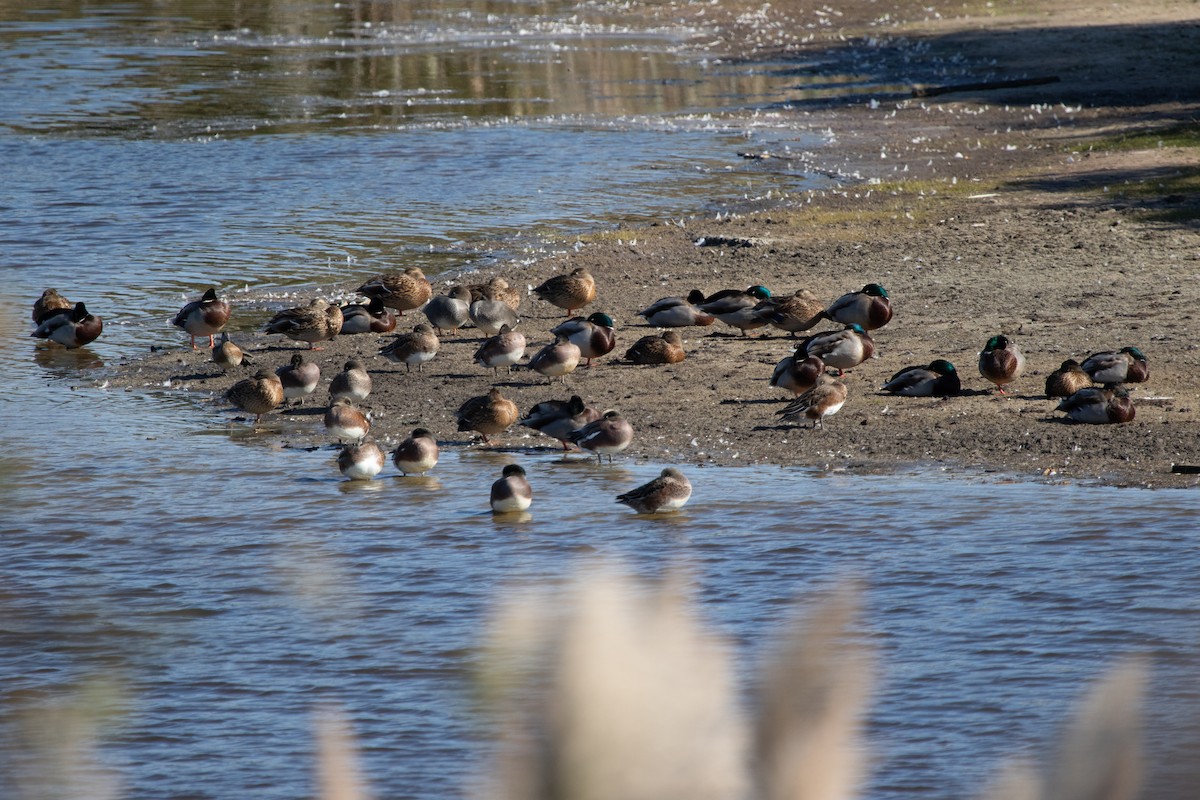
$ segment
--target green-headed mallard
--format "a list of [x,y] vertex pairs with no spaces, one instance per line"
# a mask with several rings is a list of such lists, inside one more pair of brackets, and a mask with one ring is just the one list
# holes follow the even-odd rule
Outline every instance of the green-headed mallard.
[[371,426],[370,419],[360,410],[351,404],[349,400],[343,398],[336,401],[329,406],[324,416],[324,424],[329,434],[339,442],[361,442],[369,433]]
[[502,477],[492,484],[490,492],[490,506],[494,513],[507,513],[523,511],[530,507],[532,499],[532,491],[526,476],[524,468],[516,464],[509,464],[502,469]]
[[356,403],[362,403],[370,394],[373,387],[373,381],[364,364],[355,358],[344,363],[343,371],[334,376],[330,383],[329,391],[331,400],[335,401],[344,398]]
[[640,514],[651,514],[678,510],[688,501],[692,493],[692,487],[689,480],[677,469],[668,467],[662,470],[658,477],[630,491],[617,496],[617,502],[627,505]]
[[242,366],[242,364],[253,365],[253,360],[251,356],[243,351],[240,347],[231,341],[227,333],[222,332],[220,340],[212,351],[212,360],[220,366],[225,371],[232,367]]
[[69,349],[79,348],[93,341],[100,336],[103,330],[103,319],[88,312],[83,302],[78,302],[72,309],[52,314],[46,317],[31,334],[31,336],[55,342]]
[[1096,387],[1087,387],[1076,392],[1059,403],[1057,410],[1065,412],[1074,421],[1092,424],[1118,424],[1132,421],[1135,416],[1134,404],[1125,389],[1112,389]]
[[961,381],[954,365],[945,359],[936,359],[927,366],[911,366],[896,372],[882,388],[883,391],[902,396],[929,397],[948,397],[957,396],[961,390]]
[[774,327],[794,335],[798,332],[808,330],[819,322],[823,317],[824,306],[812,292],[806,289],[801,289],[787,297],[773,297],[762,300],[754,306],[753,312]]
[[457,412],[458,423],[457,430],[462,431],[475,431],[481,434],[485,443],[489,442],[488,436],[501,433],[517,421],[519,414],[516,404],[504,397],[498,388],[493,387],[487,395],[473,397],[464,402]]
[[513,364],[518,364],[523,356],[526,348],[526,337],[506,324],[501,327],[500,332],[484,341],[472,357],[475,362],[486,368],[490,368],[497,372],[500,367],[506,367],[511,374]]
[[614,349],[616,341],[613,319],[608,314],[597,312],[586,318],[574,317],[554,327],[550,332],[556,335],[564,335],[579,348],[581,357],[586,359],[585,367],[590,367],[592,359],[606,355]]
[[495,290],[491,285],[483,287],[481,297],[469,305],[469,316],[477,328],[486,336],[496,336],[504,326],[515,328],[519,322],[517,314],[508,304],[496,297]]
[[196,349],[195,340],[196,336],[208,336],[210,340],[210,349],[215,346],[215,334],[219,333],[228,322],[231,314],[231,305],[226,301],[218,298],[215,288],[209,287],[200,300],[190,302],[184,305],[173,319],[173,325],[181,328],[190,336],[192,349]]
[[1137,347],[1124,347],[1120,351],[1096,353],[1088,357],[1081,366],[1094,382],[1103,384],[1109,388],[1124,383],[1134,383],[1145,382],[1148,378],[1148,362],[1146,357]]
[[534,405],[526,416],[519,420],[519,424],[556,439],[561,443],[564,451],[569,450],[568,442],[572,434],[588,424],[600,418],[601,414],[596,408],[585,404],[581,397],[574,395],[567,401],[555,400],[543,401]]
[[558,377],[564,384],[566,375],[574,372],[579,363],[581,356],[579,347],[562,334],[557,334],[554,342],[545,346],[532,356],[527,364],[529,368],[549,378],[551,383]]
[[704,302],[705,296],[698,290],[692,290],[687,297],[671,296],[660,299],[638,313],[652,326],[665,328],[712,325],[717,319],[712,315],[700,310],[696,304]]
[[383,451],[374,442],[366,441],[359,443],[344,444],[338,456],[338,465],[342,474],[350,480],[369,480],[373,478],[383,469],[385,458]]
[[423,364],[433,358],[438,351],[440,342],[431,325],[427,323],[418,323],[410,333],[399,334],[393,342],[378,351],[392,362],[406,364],[406,371],[411,371],[412,365],[417,365],[420,372],[423,368]]
[[284,402],[283,388],[277,375],[268,369],[261,369],[252,377],[235,383],[225,394],[226,399],[238,409],[255,415],[255,425],[259,422],[262,415],[273,410]]
[[587,269],[580,267],[567,274],[551,277],[532,291],[539,298],[565,310],[568,317],[573,315],[574,311],[594,301],[597,295],[595,280]]
[[634,434],[631,424],[617,410],[609,410],[600,418],[569,434],[568,439],[580,447],[595,453],[600,464],[603,455],[607,455],[611,464],[613,455],[626,449],[632,441]]
[[797,352],[809,356],[814,355],[820,358],[828,366],[838,370],[839,375],[872,357],[875,350],[874,342],[870,335],[856,322],[841,330],[818,333],[805,339],[797,348]]
[[823,313],[826,318],[845,325],[858,324],[868,331],[880,328],[887,324],[892,317],[892,306],[887,291],[880,284],[872,283],[864,286],[862,290],[842,295],[827,307]]
[[275,370],[282,386],[285,400],[296,400],[298,404],[302,404],[303,399],[314,392],[319,382],[321,373],[319,365],[314,362],[306,361],[301,353],[294,353],[289,364]]
[[656,335],[648,335],[637,340],[626,352],[625,358],[635,364],[647,365],[668,364],[682,362],[686,357],[682,338],[678,332],[672,330]]
[[467,287],[460,285],[452,287],[446,294],[436,295],[425,306],[423,311],[429,322],[440,334],[447,332],[454,334],[470,319],[471,292]]
[[315,347],[315,343],[334,339],[340,331],[343,321],[341,309],[338,305],[329,303],[320,298],[314,298],[307,306],[290,308],[277,312],[264,327],[264,331],[269,334],[282,334],[295,341],[307,342],[310,349],[322,349]]
[[997,390],[1002,394],[1006,394],[1005,385],[1013,381],[1022,374],[1025,364],[1025,359],[1016,344],[1003,335],[997,335],[990,338],[979,356],[978,367],[982,376],[997,386]]
[[818,380],[817,385],[797,397],[782,409],[776,412],[785,422],[805,418],[813,420],[813,428],[822,427],[824,418],[837,413],[846,401],[848,393],[844,384],[828,374],[822,374]]
[[358,288],[357,292],[371,299],[380,299],[386,306],[395,309],[402,317],[405,311],[419,308],[431,299],[432,287],[421,269],[412,266],[400,273],[381,274],[371,279]]
[[807,391],[816,385],[820,376],[825,370],[825,362],[819,357],[814,355],[804,356],[801,351],[797,349],[793,354],[782,359],[777,363],[769,382],[770,386],[781,388],[791,392],[797,396]]
[[397,322],[396,316],[386,307],[382,301],[377,299],[370,299],[366,305],[360,304],[348,304],[341,307],[343,318],[340,334],[345,335],[356,335],[370,333],[389,333],[395,329]]
[[439,448],[436,440],[428,429],[420,427],[413,430],[410,436],[400,443],[392,454],[393,463],[400,472],[405,475],[415,474],[420,475],[432,469],[437,463],[439,459]]
[[711,314],[724,323],[740,330],[744,337],[748,331],[766,326],[768,321],[761,318],[753,311],[759,303],[770,298],[771,294],[767,288],[760,285],[754,285],[744,291],[736,290],[724,290],[709,297],[702,303],[698,304],[698,308],[705,313]]
[[73,304],[67,299],[58,293],[56,289],[50,288],[45,290],[33,306],[32,317],[34,323],[39,326],[47,319],[62,312],[68,312],[73,308]]
[[1065,398],[1084,388],[1091,386],[1093,380],[1081,367],[1078,361],[1071,359],[1064,360],[1059,368],[1046,377],[1045,388],[1047,398],[1059,397]]

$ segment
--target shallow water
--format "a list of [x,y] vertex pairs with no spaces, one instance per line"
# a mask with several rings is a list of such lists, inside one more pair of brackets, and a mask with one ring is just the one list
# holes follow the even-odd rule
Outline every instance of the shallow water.
[[[540,229],[582,229],[619,219],[656,219],[813,184],[799,168],[767,172],[735,156],[738,149],[821,147],[764,121],[740,122],[719,115],[734,98],[770,104],[784,92],[767,74],[689,59],[681,31],[638,27],[635,20],[565,3],[240,4],[242,18],[200,2],[26,12],[0,7],[0,163],[0,247],[5,257],[0,359],[7,385],[0,397],[0,536],[0,794],[10,795],[21,767],[10,710],[107,674],[124,687],[126,710],[103,728],[102,761],[122,776],[128,798],[310,797],[312,707],[327,698],[346,706],[378,796],[457,796],[479,763],[483,735],[471,710],[467,676],[490,603],[504,585],[557,581],[597,556],[613,556],[644,576],[687,565],[707,619],[738,642],[746,671],[799,596],[850,575],[867,584],[866,630],[880,648],[879,686],[871,718],[871,798],[970,796],[1005,756],[1039,753],[1086,684],[1122,654],[1149,653],[1154,664],[1149,736],[1163,788],[1149,797],[1188,796],[1181,755],[1195,715],[1198,597],[1195,493],[1020,483],[942,474],[870,476],[773,468],[689,469],[696,495],[682,514],[660,520],[635,517],[611,499],[661,469],[627,459],[610,468],[536,449],[512,454],[450,449],[430,480],[341,481],[330,452],[293,449],[312,421],[273,419],[258,433],[178,392],[122,392],[96,385],[105,365],[181,338],[166,322],[184,298],[214,283],[251,304],[412,262],[438,272],[502,257],[481,244],[499,237],[523,253]],[[106,316],[105,336],[81,352],[36,346],[27,336],[29,303],[49,284]],[[513,457],[527,466],[537,497],[528,521],[494,520],[486,511],[486,487]]]

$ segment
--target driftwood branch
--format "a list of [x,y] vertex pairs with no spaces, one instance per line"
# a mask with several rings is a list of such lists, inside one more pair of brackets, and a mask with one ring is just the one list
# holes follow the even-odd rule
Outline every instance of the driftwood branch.
[[1060,81],[1059,76],[1043,76],[1031,78],[1010,80],[977,82],[973,83],[936,86],[917,86],[912,89],[912,97],[930,97],[950,93],[995,90],[1052,84]]

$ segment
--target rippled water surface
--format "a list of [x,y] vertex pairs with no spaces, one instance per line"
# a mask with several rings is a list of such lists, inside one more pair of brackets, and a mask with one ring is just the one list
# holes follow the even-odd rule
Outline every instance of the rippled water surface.
[[[0,252],[4,252],[0,349],[0,547],[0,795],[9,796],[32,766],[22,759],[13,709],[51,704],[102,676],[120,689],[120,711],[102,725],[100,758],[133,798],[299,798],[313,795],[311,709],[325,699],[343,704],[363,747],[366,772],[381,797],[457,797],[479,764],[484,734],[473,715],[467,679],[486,613],[505,585],[553,583],[598,556],[612,556],[643,576],[686,565],[707,621],[735,640],[746,672],[799,596],[848,576],[866,584],[866,631],[880,648],[879,684],[872,709],[870,798],[969,797],[1005,756],[1040,754],[1083,687],[1122,654],[1148,653],[1154,664],[1147,736],[1163,796],[1189,796],[1183,768],[1195,707],[1199,578],[1195,493],[1017,483],[942,474],[874,476],[767,468],[688,468],[696,494],[681,515],[639,519],[611,499],[662,468],[626,459],[611,468],[538,450],[499,453],[450,449],[429,480],[385,477],[362,486],[341,481],[329,450],[291,449],[312,423],[274,419],[259,433],[179,393],[117,392],[94,379],[118,360],[181,339],[166,321],[184,298],[213,283],[250,301],[416,262],[435,272],[498,257],[485,241],[527,247],[541,229],[577,230],[623,219],[656,219],[810,185],[816,179],[786,165],[768,173],[736,156],[738,149],[802,150],[826,145],[788,132],[767,114],[752,123],[723,115],[732,105],[772,104],[787,92],[764,74],[689,56],[686,30],[643,23],[615,5],[462,1],[348,4],[136,2],[82,8],[65,2],[29,11],[0,3]],[[49,284],[106,316],[105,336],[79,352],[35,346],[28,337],[28,304]],[[537,498],[529,520],[499,522],[485,512],[487,486],[512,458],[527,465]]]

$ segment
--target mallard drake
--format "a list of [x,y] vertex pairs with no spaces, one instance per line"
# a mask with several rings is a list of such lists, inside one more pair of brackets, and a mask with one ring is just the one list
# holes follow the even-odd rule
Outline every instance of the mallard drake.
[[339,332],[343,335],[356,335],[370,333],[389,333],[395,329],[397,322],[396,316],[378,299],[371,299],[366,305],[360,304],[348,304],[341,307],[343,322]]
[[1065,412],[1074,421],[1092,424],[1119,424],[1132,421],[1135,416],[1135,408],[1133,402],[1124,389],[1114,389],[1095,387],[1088,387],[1079,390],[1059,403],[1057,410]]
[[1138,348],[1130,346],[1115,352],[1105,352],[1093,354],[1086,359],[1081,366],[1094,382],[1103,384],[1110,388],[1119,384],[1145,382],[1148,378],[1148,362],[1146,357]]
[[556,335],[564,335],[579,348],[581,357],[586,359],[585,367],[590,367],[592,359],[606,355],[614,349],[616,341],[613,319],[608,314],[597,312],[586,318],[574,317],[554,327],[550,332]]
[[349,400],[343,398],[336,401],[329,406],[324,416],[324,424],[329,434],[340,442],[361,442],[369,433],[371,426],[370,419],[360,410],[351,404]]
[[387,306],[396,310],[401,317],[405,311],[419,308],[429,301],[432,295],[432,287],[421,269],[411,266],[400,273],[381,274],[371,279],[358,288],[357,292],[371,299],[379,299]]
[[529,368],[549,378],[552,384],[556,377],[565,385],[565,376],[575,371],[581,358],[580,348],[569,340],[565,335],[560,334],[555,337],[555,342],[545,346],[532,356],[527,364]]
[[190,336],[192,349],[196,351],[195,336],[208,336],[210,340],[210,349],[215,346],[214,336],[221,331],[228,322],[231,314],[231,305],[226,301],[218,298],[215,288],[209,287],[200,300],[189,302],[182,307],[173,320],[174,325],[184,330]]
[[515,328],[519,320],[514,310],[508,305],[496,297],[494,288],[490,286],[484,286],[480,299],[472,303],[469,308],[469,316],[477,328],[487,336],[496,336],[504,326]]
[[659,476],[647,483],[617,496],[616,501],[630,507],[640,514],[652,514],[678,510],[688,501],[692,493],[692,487],[689,480],[677,469],[668,467],[662,470]]
[[596,408],[586,405],[580,396],[574,395],[568,401],[552,400],[540,402],[533,406],[525,418],[519,419],[519,424],[556,439],[561,443],[564,451],[569,450],[568,442],[571,434],[588,424],[600,418],[601,414]]
[[1068,359],[1063,361],[1059,368],[1046,377],[1045,388],[1047,398],[1059,397],[1065,398],[1084,388],[1091,386],[1093,380],[1075,359]]
[[253,358],[230,340],[227,333],[222,332],[220,341],[212,351],[212,358],[225,372],[231,367],[236,367],[243,364],[253,365]]
[[701,310],[695,304],[704,302],[704,294],[698,290],[692,290],[687,297],[672,296],[659,299],[637,314],[644,318],[648,324],[658,327],[667,327],[707,326],[713,324],[717,318]]
[[798,350],[792,354],[782,359],[777,363],[769,382],[770,386],[784,389],[791,392],[797,396],[807,391],[816,385],[820,376],[825,370],[825,363],[819,356],[805,356]]
[[882,285],[875,283],[865,285],[862,290],[843,295],[834,301],[822,312],[826,318],[844,325],[857,324],[868,331],[880,328],[887,324],[892,317],[892,306],[887,292]]
[[799,289],[791,296],[780,298],[771,297],[757,303],[753,309],[754,313],[772,326],[794,336],[798,332],[808,330],[819,322],[823,317],[824,307],[818,298],[808,289]]
[[978,367],[982,376],[997,386],[997,390],[1002,394],[1007,394],[1004,385],[1010,383],[1022,374],[1025,364],[1025,359],[1016,344],[1002,335],[997,335],[990,338],[979,356]]
[[338,465],[342,474],[350,480],[369,480],[375,477],[383,468],[385,460],[384,452],[373,442],[364,441],[365,442],[347,444],[343,446],[338,456]]
[[470,303],[474,303],[483,297],[483,291],[484,287],[491,288],[493,298],[505,303],[513,312],[518,312],[522,301],[522,296],[518,290],[511,288],[507,280],[499,276],[495,276],[486,283],[482,284],[473,284],[468,287],[471,293]]
[[253,377],[236,382],[225,394],[226,399],[238,409],[255,415],[255,425],[259,422],[262,415],[273,410],[284,402],[283,388],[277,375],[268,369],[261,369]]
[[957,396],[961,390],[961,381],[954,365],[945,359],[936,359],[927,366],[911,366],[896,372],[882,388],[883,391],[903,396],[936,397],[946,397]]
[[423,364],[433,358],[438,351],[440,342],[431,325],[427,323],[418,323],[412,332],[398,335],[393,342],[383,348],[379,352],[394,363],[402,363],[406,365],[406,371],[411,371],[411,366],[417,365],[420,372],[423,368]]
[[417,428],[412,431],[411,435],[399,444],[392,455],[393,463],[400,472],[405,475],[414,474],[419,475],[431,470],[437,463],[439,459],[439,448],[436,440],[430,431],[424,428]]
[[744,337],[748,331],[766,326],[768,321],[759,317],[754,310],[759,303],[770,298],[771,294],[768,288],[755,284],[744,291],[734,290],[724,290],[708,298],[697,307],[702,311],[711,314],[724,323],[739,329]]
[[641,338],[632,345],[625,354],[625,358],[635,364],[647,365],[679,363],[687,357],[682,345],[682,339],[679,333],[675,331],[666,331],[658,335],[649,335]]
[[604,413],[602,417],[569,434],[568,439],[580,447],[595,453],[600,464],[603,455],[608,455],[610,465],[613,455],[626,449],[632,441],[634,434],[631,424],[617,410],[609,410]]
[[517,407],[512,401],[504,397],[498,388],[493,387],[487,395],[473,397],[464,402],[457,412],[458,423],[457,430],[462,431],[475,431],[481,434],[485,443],[489,442],[488,435],[501,433],[518,420],[519,414]]
[[320,366],[314,362],[306,361],[301,353],[294,353],[289,364],[277,369],[276,373],[282,385],[285,400],[298,400],[297,404],[302,404],[303,399],[314,392],[320,379]]
[[363,402],[371,393],[373,386],[373,381],[364,364],[355,358],[344,363],[343,371],[334,376],[330,384],[329,391],[331,400],[335,401],[342,398],[358,403]]
[[45,290],[33,306],[32,317],[34,323],[39,326],[50,317],[63,312],[68,312],[73,308],[73,304],[67,299],[58,293],[56,289],[50,288]]
[[264,327],[264,331],[269,334],[282,334],[295,341],[307,342],[309,349],[322,349],[315,347],[315,343],[334,339],[341,330],[343,319],[341,308],[335,304],[331,304],[320,298],[314,298],[307,306],[290,308],[278,312]]
[[574,311],[594,301],[597,295],[595,280],[587,269],[580,267],[568,274],[551,277],[532,291],[541,299],[566,310],[568,318],[573,315]]
[[530,507],[532,499],[532,491],[527,479],[524,468],[516,464],[508,464],[503,469],[501,478],[492,484],[490,492],[490,506],[494,513],[506,513],[524,511]]
[[798,396],[782,409],[776,412],[785,421],[792,421],[804,418],[813,420],[813,427],[823,427],[823,419],[837,413],[845,403],[848,393],[845,384],[828,374],[822,374],[813,388]]
[[457,332],[470,318],[471,293],[467,287],[459,285],[451,288],[448,293],[433,297],[425,306],[423,311],[432,326],[436,329],[439,334],[448,331],[452,334]]
[[70,349],[79,348],[93,341],[100,336],[103,330],[103,318],[89,313],[83,302],[79,302],[70,310],[52,314],[45,318],[31,334],[33,337],[50,340]]
[[526,346],[526,339],[524,335],[511,329],[507,324],[501,328],[499,333],[485,341],[475,353],[472,360],[486,368],[491,368],[495,371],[502,367],[507,367],[510,374],[514,365],[519,363],[524,354]]
[[872,357],[876,348],[873,339],[859,324],[853,323],[841,330],[818,333],[804,340],[797,348],[797,352],[809,356],[814,355],[822,359],[826,365],[837,370],[839,375]]

